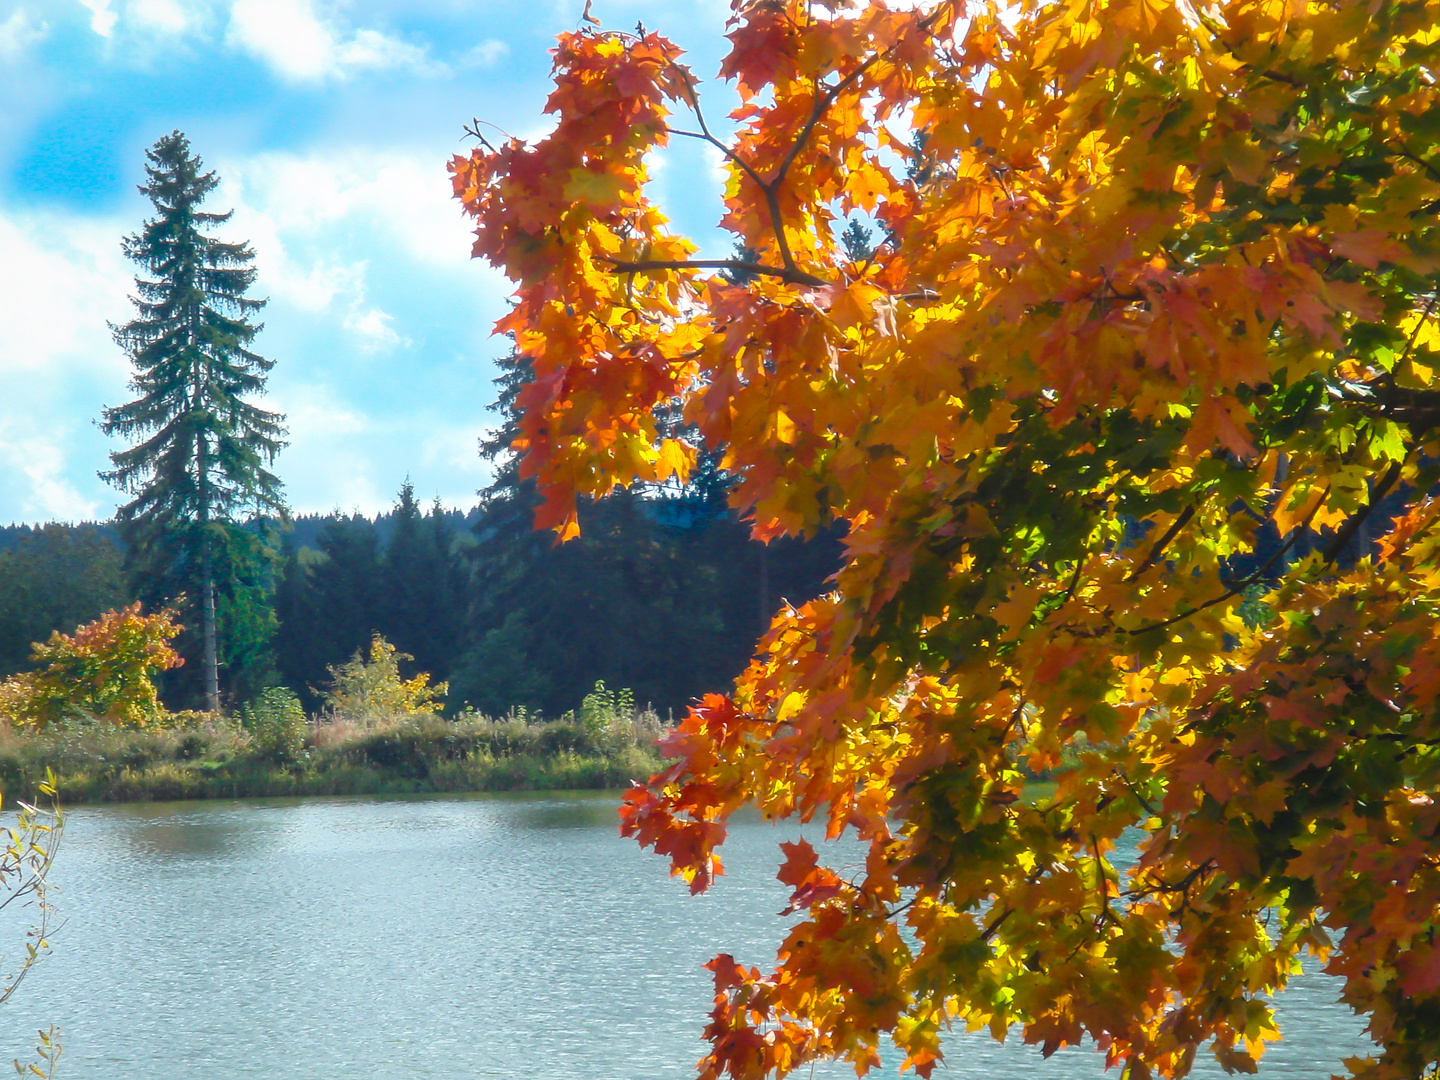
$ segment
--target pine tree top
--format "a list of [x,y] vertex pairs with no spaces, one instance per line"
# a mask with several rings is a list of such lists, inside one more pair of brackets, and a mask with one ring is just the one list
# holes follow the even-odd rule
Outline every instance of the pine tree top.
[[182,132],[162,136],[147,152],[146,183],[139,188],[152,202],[155,212],[138,233],[123,239],[123,251],[143,270],[136,280],[136,318],[111,330],[134,364],[133,401],[105,409],[100,426],[105,433],[131,439],[135,444],[110,455],[114,467],[100,476],[136,498],[118,511],[118,519],[144,527],[139,532],[152,535],[187,524],[232,520],[248,512],[285,513],[280,480],[267,467],[285,444],[284,415],[260,408],[247,399],[263,394],[273,362],[248,349],[262,325],[250,319],[267,301],[246,295],[255,279],[254,253],[247,243],[222,241],[204,231],[229,221],[232,212],[210,213],[200,207],[219,185],[217,173],[206,170]]

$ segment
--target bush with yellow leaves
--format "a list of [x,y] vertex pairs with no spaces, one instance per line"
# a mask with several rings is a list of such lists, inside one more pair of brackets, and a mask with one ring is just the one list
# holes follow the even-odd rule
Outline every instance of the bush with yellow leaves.
[[121,609],[109,611],[67,635],[55,631],[47,642],[33,644],[32,657],[38,669],[15,675],[0,683],[0,715],[17,727],[38,730],[65,719],[94,718],[125,727],[138,728],[160,725],[165,716],[152,675],[184,663],[169,643],[182,629],[167,608],[146,616],[138,602]]
[[448,691],[448,683],[430,684],[430,674],[423,672],[408,680],[402,678],[399,669],[400,662],[414,660],[409,654],[400,652],[380,635],[374,634],[368,652],[359,649],[345,664],[328,667],[331,677],[330,685],[324,696],[326,704],[334,715],[358,723],[373,723],[399,717],[439,712]]

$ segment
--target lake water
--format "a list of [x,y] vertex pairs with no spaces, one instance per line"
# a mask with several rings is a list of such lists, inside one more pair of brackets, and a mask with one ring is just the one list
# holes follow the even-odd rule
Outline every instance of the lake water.
[[[62,1029],[62,1080],[362,1080],[405,1077],[552,1080],[679,1080],[692,1075],[711,986],[700,965],[720,950],[765,967],[781,937],[786,889],[774,880],[779,841],[794,836],[756,821],[737,824],[725,849],[727,875],[700,898],[666,875],[666,862],[617,836],[613,793],[412,799],[343,799],[137,805],[73,810],[54,876],[67,922],[52,952],[0,1014],[0,1063],[27,1051],[34,1029],[53,1023]],[[1309,974],[1280,1000],[1285,1041],[1266,1053],[1260,1076],[1313,1079],[1342,1071],[1341,1059],[1364,1049],[1358,1020],[1336,1004],[1334,983]],[[1072,1047],[1045,1061],[1015,1038],[1001,1046],[979,1035],[957,1035],[947,1043],[948,1077],[1086,1080],[1106,1075],[1092,1051]],[[831,866],[854,861],[854,847],[830,853]],[[816,1069],[815,1077],[854,1076],[838,1066]],[[1224,1076],[1212,1063],[1194,1075]]]

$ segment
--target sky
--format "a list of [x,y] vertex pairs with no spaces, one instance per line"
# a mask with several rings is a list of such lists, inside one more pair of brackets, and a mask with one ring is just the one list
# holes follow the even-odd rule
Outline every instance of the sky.
[[[542,135],[553,38],[580,25],[581,0],[0,0],[0,522],[107,520],[125,497],[97,477],[122,442],[102,435],[95,423],[103,408],[131,400],[129,363],[108,328],[131,319],[134,267],[120,248],[154,210],[141,192],[145,148],[177,128],[222,182],[205,209],[235,214],[217,234],[253,245],[258,276],[250,295],[269,298],[255,350],[276,362],[262,406],[286,413],[290,442],[275,464],[294,513],[375,512],[387,509],[408,477],[418,498],[468,508],[489,474],[475,447],[492,417],[494,362],[508,344],[490,333],[512,287],[499,273],[469,256],[470,228],[450,190],[446,162],[472,145],[462,129],[475,117],[525,139]],[[592,11],[607,27],[659,29],[682,47],[695,73],[709,80],[718,69],[728,8],[724,0],[593,0]],[[717,256],[730,246],[718,230],[722,174],[710,148],[681,139],[653,166],[655,195],[681,228]],[[712,84],[706,115],[722,116],[734,98],[726,86]]]

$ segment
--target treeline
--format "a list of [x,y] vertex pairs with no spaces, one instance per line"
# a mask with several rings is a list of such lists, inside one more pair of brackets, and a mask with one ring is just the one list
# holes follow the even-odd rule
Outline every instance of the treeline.
[[[332,667],[345,662],[379,633],[414,660],[406,667],[448,682],[447,713],[469,708],[494,716],[518,709],[552,718],[576,707],[597,682],[631,689],[638,703],[679,714],[696,695],[725,688],[747,661],[760,632],[783,597],[797,603],[819,593],[840,559],[839,535],[758,544],[725,503],[726,479],[710,460],[687,489],[623,491],[581,508],[582,537],[562,545],[530,528],[536,494],[518,475],[505,429],[487,444],[497,478],[470,514],[419,505],[407,480],[392,511],[377,517],[338,514],[251,523],[247,574],[232,577],[219,596],[223,704],[234,710],[273,684],[291,687],[313,711]],[[135,599],[156,604],[144,581],[128,573],[119,534],[107,525],[50,525],[0,530],[0,677],[28,668],[30,644]],[[193,634],[185,667],[163,676],[163,696],[172,708],[197,708],[200,692]],[[525,375],[511,358],[506,375],[512,389]],[[501,411],[514,404],[502,381]]]
[[[227,650],[221,670],[227,705],[237,707],[268,685],[289,685],[314,709],[329,667],[344,663],[377,632],[415,659],[410,666],[449,682],[448,710],[469,706],[494,716],[518,707],[552,717],[575,707],[597,681],[632,688],[638,701],[678,712],[697,694],[722,689],[742,668],[767,617],[782,596],[796,602],[817,594],[839,559],[835,538],[757,544],[732,513],[686,496],[644,497],[622,492],[582,510],[582,537],[561,546],[528,527],[528,508],[505,499],[475,514],[472,525],[455,513],[419,507],[407,483],[393,512],[378,518],[337,514],[321,517],[312,544],[296,544],[294,530],[267,526],[273,561],[267,599],[269,633]],[[75,627],[135,598],[116,533],[102,525],[54,525],[10,531],[0,555],[0,677],[28,668],[31,643]],[[165,678],[165,698],[174,707],[194,706],[193,687],[182,669]]]

